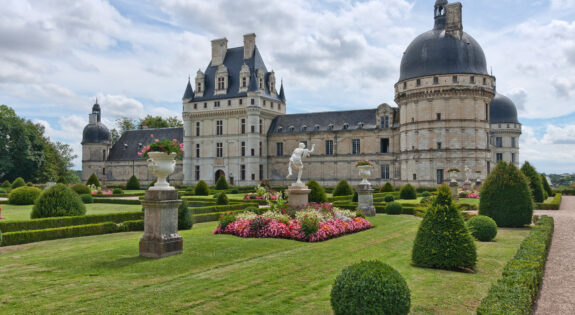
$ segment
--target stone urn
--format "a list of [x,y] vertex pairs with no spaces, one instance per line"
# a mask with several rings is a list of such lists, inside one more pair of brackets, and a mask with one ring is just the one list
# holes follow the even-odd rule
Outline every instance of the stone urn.
[[371,171],[373,167],[374,166],[368,165],[359,165],[361,166],[357,166],[358,172],[359,170],[359,175],[362,179],[362,182],[361,180],[360,185],[370,185],[368,179],[371,175]]
[[147,161],[150,172],[157,177],[157,181],[153,187],[149,188],[151,190],[175,190],[175,188],[169,185],[167,181],[167,177],[174,172],[176,164],[175,158],[177,154],[174,152],[170,153],[160,152],[148,152],[149,159]]
[[457,176],[458,172],[452,171],[450,172],[448,172],[451,184],[452,183],[456,183],[457,181]]

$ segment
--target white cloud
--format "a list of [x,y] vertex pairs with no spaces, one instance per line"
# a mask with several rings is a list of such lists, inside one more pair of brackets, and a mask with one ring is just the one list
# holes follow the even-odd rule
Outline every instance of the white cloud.
[[554,9],[563,9],[575,7],[575,0],[551,0],[551,8]]
[[555,144],[564,145],[571,144],[571,145],[575,144],[575,125],[570,125],[562,127],[553,126],[552,124],[547,127],[545,135],[542,137],[541,142],[543,144]]
[[101,106],[102,110],[102,117],[107,120],[112,121],[118,118],[125,117],[132,119],[136,119],[144,116],[144,105],[139,101],[135,99],[128,97],[124,95],[113,95],[98,93],[98,102]]

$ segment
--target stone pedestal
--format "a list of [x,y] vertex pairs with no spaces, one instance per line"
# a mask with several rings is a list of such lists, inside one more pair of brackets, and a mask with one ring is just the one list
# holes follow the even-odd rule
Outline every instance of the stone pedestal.
[[369,184],[359,184],[356,189],[358,194],[358,209],[363,212],[363,215],[371,217],[376,215],[376,210],[373,204],[373,187]]
[[294,184],[288,187],[288,203],[290,207],[297,208],[301,208],[305,207],[308,203],[308,196],[311,191],[307,186],[303,185],[296,185]]
[[449,187],[450,189],[452,194],[453,200],[457,200],[459,199],[458,192],[458,183],[456,181],[452,181],[449,183]]
[[161,258],[176,254],[181,254],[183,249],[183,239],[178,233],[178,208],[182,201],[178,199],[178,195],[176,190],[148,190],[142,204],[145,210],[144,229],[144,234],[140,240],[139,247],[140,256],[152,258]]

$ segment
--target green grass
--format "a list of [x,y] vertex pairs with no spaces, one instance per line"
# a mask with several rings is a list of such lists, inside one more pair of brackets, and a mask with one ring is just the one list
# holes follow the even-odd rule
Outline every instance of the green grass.
[[503,266],[514,254],[529,229],[500,229],[495,243],[477,243],[479,260],[476,274],[462,273],[412,267],[410,263],[410,251],[420,219],[412,216],[389,216],[379,215],[371,220],[376,228],[320,243],[305,243],[288,240],[270,239],[245,239],[227,235],[212,235],[216,222],[197,224],[192,230],[180,232],[184,239],[184,254],[158,260],[138,258],[138,242],[142,233],[135,232],[42,242],[0,249],[0,289],[0,314],[58,313],[137,314],[170,314],[178,312],[192,314],[252,313],[269,314],[331,314],[329,295],[335,277],[346,266],[364,259],[379,259],[393,266],[405,277],[412,292],[412,314],[472,314],[490,287],[499,277]]
[[457,203],[455,204],[467,204],[472,205],[476,207],[477,210],[479,206],[480,199],[470,198],[461,198],[455,202]]
[[[229,200],[240,200],[244,198],[246,194],[242,193],[238,194],[226,194]],[[215,201],[218,199],[213,197],[214,194],[211,194],[207,196],[186,196],[187,198],[192,199],[200,199],[213,198],[213,200]]]
[[[137,211],[142,209],[141,205],[130,205],[108,204],[87,204],[86,206],[87,212],[85,213],[89,215],[98,214],[103,214],[125,212],[130,212]],[[2,210],[1,215],[7,220],[29,220],[33,205],[20,206],[7,204],[2,204]]]

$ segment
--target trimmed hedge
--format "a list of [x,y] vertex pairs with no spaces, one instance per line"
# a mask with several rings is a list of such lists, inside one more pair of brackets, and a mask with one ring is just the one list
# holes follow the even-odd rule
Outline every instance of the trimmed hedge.
[[489,289],[488,294],[482,301],[477,310],[477,314],[481,315],[486,314],[531,314],[533,303],[536,301],[542,281],[545,264],[550,245],[554,227],[554,223],[553,218],[546,216],[542,216],[536,226],[533,227],[530,233],[521,244],[514,258],[507,263],[503,270],[502,278]]
[[242,210],[246,208],[251,206],[258,207],[258,204],[252,203],[244,203],[246,204],[232,205],[215,206],[203,207],[191,207],[190,209],[193,215],[200,214],[208,213],[221,212],[238,210]]
[[536,204],[536,208],[540,210],[559,210],[560,208],[561,203],[562,199],[562,194],[558,193],[554,196],[552,203],[538,203]]
[[132,231],[144,231],[144,220],[129,220],[131,221],[126,221],[122,223],[119,227],[119,230],[127,232]]
[[141,187],[139,182],[135,175],[132,175],[129,179],[126,185],[126,190],[140,190],[140,186]]
[[140,200],[125,199],[121,199],[101,198],[94,198],[94,203],[98,203],[115,204],[122,204],[133,205],[137,205],[141,204]]
[[12,190],[9,195],[9,203],[15,205],[32,205],[39,197],[42,193],[41,189],[34,187],[22,186]]
[[14,232],[10,232],[4,233],[1,246],[8,246],[43,241],[57,239],[76,237],[113,233],[118,231],[118,226],[112,222],[108,222],[104,223],[72,226],[39,230],[29,230]]
[[345,197],[349,196],[353,194],[353,190],[349,184],[346,180],[343,180],[339,181],[335,188],[333,192],[333,197],[345,196]]
[[326,202],[326,195],[325,191],[321,185],[316,181],[312,179],[307,182],[306,181],[306,185],[311,191],[308,196],[310,202],[322,203]]
[[70,188],[74,191],[79,195],[87,194],[91,194],[91,190],[86,185],[82,184],[74,184],[76,185],[72,185]]
[[106,222],[112,222],[119,223],[132,220],[141,220],[144,218],[144,214],[141,210],[136,212],[130,212],[94,215],[81,216],[59,217],[39,219],[15,221],[8,221],[4,222],[0,221],[0,231],[7,232],[12,232],[30,230],[41,230],[51,228],[55,228],[79,225],[85,225]]
[[411,185],[409,184],[407,184],[403,186],[400,191],[400,199],[411,200],[417,199],[417,196],[415,188]]
[[209,188],[207,184],[202,180],[200,180],[197,184],[194,191],[195,195],[201,196],[200,195],[204,196],[208,196],[209,194]]

